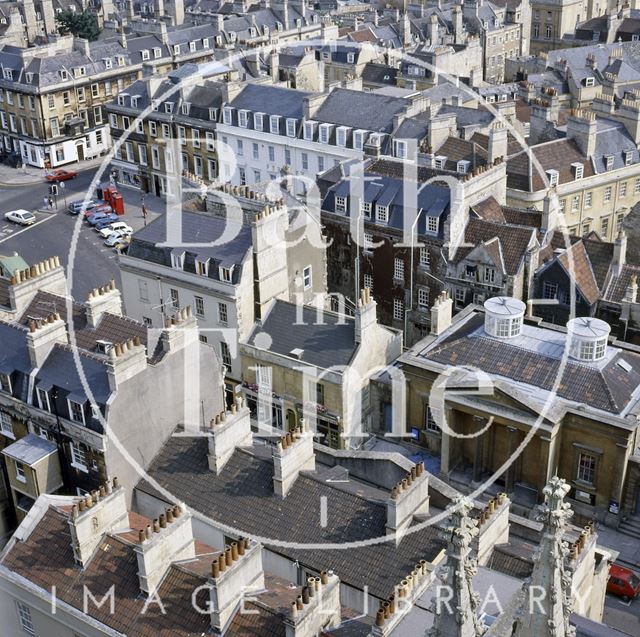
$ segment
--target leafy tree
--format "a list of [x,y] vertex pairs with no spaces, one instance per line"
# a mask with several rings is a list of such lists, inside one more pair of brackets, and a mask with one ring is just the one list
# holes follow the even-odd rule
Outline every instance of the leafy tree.
[[59,25],[59,31],[62,35],[66,35],[70,33],[78,37],[84,38],[90,41],[94,41],[98,38],[100,31],[96,17],[94,14],[88,11],[78,12],[68,10],[58,13],[56,19]]

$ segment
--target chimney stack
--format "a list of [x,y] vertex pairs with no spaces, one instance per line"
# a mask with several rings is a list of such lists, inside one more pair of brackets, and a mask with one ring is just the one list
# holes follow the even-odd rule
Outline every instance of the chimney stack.
[[274,475],[273,480],[275,493],[281,497],[285,497],[299,475],[300,471],[315,471],[315,457],[313,443],[313,434],[302,421],[301,425],[292,432],[288,432],[277,444],[273,451]]
[[122,316],[122,300],[120,291],[116,287],[115,280],[112,279],[107,285],[93,289],[88,295],[87,300],[85,305],[87,322],[93,328],[97,327],[103,315],[106,313]]
[[157,518],[153,523],[152,529],[148,529],[143,540],[134,549],[137,556],[139,582],[141,590],[148,595],[152,595],[173,561],[195,558],[195,546],[192,527],[192,516],[183,505],[175,505]]
[[69,341],[65,321],[61,319],[60,315],[56,313],[51,313],[45,319],[29,320],[29,331],[26,341],[31,365],[35,368],[39,368],[47,358],[53,347],[56,343],[68,344]]
[[9,305],[13,311],[20,313],[26,308],[38,291],[45,291],[65,297],[67,293],[66,281],[63,268],[60,263],[59,257],[55,256],[38,262],[23,270],[16,270],[11,278],[8,291],[9,295]]
[[318,635],[331,628],[336,628],[340,625],[341,619],[340,588],[340,579],[331,571],[323,571],[319,577],[309,577],[299,596],[291,604],[291,610],[285,621],[286,637],[308,637]]
[[361,295],[356,308],[355,317],[355,342],[361,344],[365,342],[367,331],[373,329],[377,324],[377,316],[376,303],[370,293],[369,288],[365,288],[361,291]]
[[595,151],[597,134],[597,125],[595,113],[578,109],[573,109],[567,123],[567,127],[566,138],[573,139],[583,154],[590,158],[594,155]]
[[425,470],[424,462],[418,462],[411,470],[403,480],[393,487],[391,494],[387,501],[387,516],[386,529],[387,535],[395,534],[396,546],[401,541],[404,531],[411,525],[414,515],[422,513],[427,514],[429,510],[428,474]]
[[112,483],[108,482],[99,490],[83,498],[73,505],[72,512],[69,522],[73,550],[76,561],[84,567],[92,556],[101,541],[104,534],[129,527],[128,513],[124,488],[118,484],[117,478],[114,478]]
[[211,625],[216,634],[224,634],[235,614],[239,605],[242,609],[242,600],[245,595],[250,596],[252,591],[263,590],[265,586],[262,559],[262,548],[260,544],[241,538],[233,545],[225,547],[225,551],[212,562],[211,577],[209,581],[210,591]]
[[631,303],[636,303],[637,301],[638,286],[637,281],[637,276],[638,275],[634,274],[630,277],[630,281],[625,294],[624,301]]
[[618,234],[617,238],[615,239],[614,244],[612,263],[618,275],[626,263],[627,237],[625,231],[621,229]]
[[145,345],[141,343],[138,336],[123,343],[117,343],[113,345],[109,351],[109,358],[107,368],[107,373],[110,387],[112,391],[116,391],[119,385],[146,369],[148,364]]
[[478,520],[478,533],[472,540],[471,545],[474,550],[477,560],[480,565],[486,565],[491,557],[493,548],[498,544],[504,544],[509,542],[509,521],[510,499],[503,493],[499,493],[496,497],[492,498],[480,513]]
[[176,352],[194,344],[199,342],[198,337],[197,321],[192,314],[191,305],[178,309],[172,317],[165,320],[165,326],[160,338],[164,352]]
[[250,446],[252,442],[252,435],[250,421],[250,411],[243,403],[242,399],[239,399],[239,406],[234,405],[230,411],[223,412],[211,420],[208,441],[208,463],[210,469],[219,475],[225,465],[238,447]]
[[431,309],[431,334],[438,336],[451,326],[452,320],[452,314],[453,302],[446,290],[444,290],[437,298]]
[[493,165],[498,158],[506,159],[508,152],[508,132],[506,127],[500,122],[495,122],[491,127],[489,132],[488,151],[488,164]]

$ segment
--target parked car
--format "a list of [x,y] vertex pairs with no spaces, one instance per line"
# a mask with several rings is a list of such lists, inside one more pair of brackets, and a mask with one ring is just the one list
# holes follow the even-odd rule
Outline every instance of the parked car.
[[109,213],[114,212],[112,208],[107,202],[98,201],[93,208],[86,210],[84,214],[85,220],[88,220],[92,215],[99,213]]
[[79,174],[75,171],[66,169],[57,169],[48,173],[45,178],[47,182],[56,182],[65,181],[76,178]]
[[105,238],[104,244],[109,247],[114,247],[122,242],[126,235],[125,235],[120,231],[115,231],[110,233],[106,239]]
[[130,226],[125,223],[120,221],[121,222],[115,222],[106,227],[102,228],[99,232],[102,237],[106,238],[112,233],[116,232],[123,236],[132,234],[133,230]]
[[632,600],[640,595],[640,578],[631,570],[625,567],[615,564],[610,565],[609,578],[607,584],[607,592],[617,596],[621,597],[625,600]]
[[88,200],[85,204],[84,200],[72,201],[68,206],[68,210],[70,214],[74,215],[78,215],[82,211],[86,212],[94,209],[97,204],[92,200]]
[[99,220],[95,223],[93,223],[95,230],[99,232],[103,229],[110,226],[119,219],[118,215],[111,213],[113,214],[108,214],[103,218]]
[[130,243],[130,236],[126,236],[119,238],[117,242],[113,245],[114,250],[119,254],[126,254],[128,250]]
[[15,210],[5,213],[4,217],[8,220],[18,224],[27,226],[35,223],[36,219],[34,214],[26,210],[22,209]]
[[101,212],[97,212],[89,217],[87,220],[90,225],[95,227],[99,223],[108,218],[108,223],[112,223],[118,220],[118,215],[111,213]]

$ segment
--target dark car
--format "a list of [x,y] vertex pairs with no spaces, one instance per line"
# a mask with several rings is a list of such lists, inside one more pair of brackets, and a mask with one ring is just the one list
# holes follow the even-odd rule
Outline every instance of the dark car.
[[107,214],[104,218],[100,219],[95,223],[92,223],[95,229],[95,230],[99,231],[108,226],[120,220],[119,215],[111,213],[113,214]]
[[[113,213],[101,212],[97,212],[89,217],[87,220],[90,225],[94,226],[101,221],[108,217]],[[112,222],[116,219],[109,221],[110,224]],[[116,217],[118,215],[113,215]]]
[[56,182],[65,181],[76,178],[79,175],[76,171],[64,169],[58,169],[50,172],[45,176],[46,181],[51,182]]
[[84,211],[93,211],[96,205],[96,202],[92,200],[88,200],[85,205],[84,200],[72,201],[68,206],[69,213],[73,215],[77,215]]

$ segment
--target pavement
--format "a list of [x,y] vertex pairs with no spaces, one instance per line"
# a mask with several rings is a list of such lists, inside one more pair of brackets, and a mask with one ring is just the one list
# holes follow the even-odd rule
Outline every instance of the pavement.
[[[30,166],[13,168],[4,164],[0,163],[0,187],[11,188],[19,188],[28,185],[32,185],[44,183],[47,170]],[[104,156],[98,158],[74,163],[67,166],[61,166],[60,168],[68,168],[80,173],[89,170],[96,170],[105,160]]]
[[[96,172],[95,168],[81,171],[77,178],[65,182],[65,188],[57,198],[57,208],[42,211],[44,197],[48,195],[48,185],[41,175],[36,183],[4,185],[0,182],[0,253],[9,254],[17,251],[27,262],[38,261],[54,255],[59,256],[63,265],[67,267],[73,254],[72,286],[71,295],[79,301],[84,301],[89,291],[113,278],[120,284],[120,274],[117,262],[117,255],[112,248],[106,247],[98,234],[79,218],[67,213],[67,203],[76,200],[82,200],[89,189]],[[125,202],[125,213],[123,220],[136,231],[144,225],[144,218],[141,211],[142,197],[140,191],[125,187],[119,187]],[[24,227],[4,220],[4,212],[21,208],[33,211],[37,218],[35,225]],[[146,194],[144,200],[149,222],[164,212],[165,202],[159,198]],[[78,224],[77,243],[72,240]]]
[[617,562],[634,570],[640,573],[640,541],[636,538],[621,533],[615,529],[602,525],[598,525],[597,531],[598,535],[598,544],[604,547],[613,549],[619,552]]

